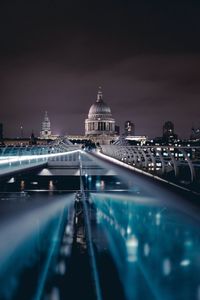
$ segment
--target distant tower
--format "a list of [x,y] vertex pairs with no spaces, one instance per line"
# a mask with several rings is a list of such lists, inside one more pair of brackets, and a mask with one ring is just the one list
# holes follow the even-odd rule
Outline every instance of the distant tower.
[[35,137],[34,133],[32,132],[29,143],[31,145],[36,145],[37,143],[37,139]]
[[51,132],[50,121],[46,110],[45,112],[44,121],[42,123],[42,129],[40,133],[40,138],[45,139],[49,139],[51,135]]
[[0,143],[4,142],[3,141],[3,125],[4,124],[0,123]]
[[133,123],[130,121],[126,121],[124,126],[124,130],[125,136],[134,136],[135,134],[135,127],[134,123]]
[[163,140],[166,142],[171,142],[177,139],[178,138],[176,134],[174,132],[174,124],[170,121],[168,121],[164,123],[163,128]]
[[163,128],[163,137],[169,137],[173,135],[174,135],[174,124],[170,121],[168,121],[164,123]]
[[195,140],[200,140],[200,127],[196,128],[193,127],[192,129],[192,133],[190,137],[190,139]]

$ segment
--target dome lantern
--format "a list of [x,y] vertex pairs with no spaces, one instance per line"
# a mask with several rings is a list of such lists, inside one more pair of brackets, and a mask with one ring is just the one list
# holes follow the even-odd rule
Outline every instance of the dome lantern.
[[97,101],[95,102],[102,102],[103,100],[103,96],[102,89],[100,86],[97,94]]

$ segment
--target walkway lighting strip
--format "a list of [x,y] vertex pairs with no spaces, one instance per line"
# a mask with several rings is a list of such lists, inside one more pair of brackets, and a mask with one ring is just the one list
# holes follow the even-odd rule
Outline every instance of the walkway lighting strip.
[[20,162],[25,161],[30,161],[32,160],[45,159],[43,160],[54,157],[63,156],[80,152],[80,150],[73,150],[71,151],[56,153],[47,154],[35,155],[28,155],[14,156],[0,157],[0,165],[8,163]]

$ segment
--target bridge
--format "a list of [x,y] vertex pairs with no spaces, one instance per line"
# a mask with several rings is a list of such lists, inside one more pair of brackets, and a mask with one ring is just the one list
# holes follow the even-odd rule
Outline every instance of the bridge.
[[[188,182],[194,182],[199,179],[200,157],[200,147],[190,147],[190,144],[186,147],[164,146],[136,146],[106,145],[102,145],[100,151],[101,153],[132,166],[134,166],[138,169],[163,177],[168,176],[174,177],[180,181],[183,176],[183,172],[186,177]],[[62,167],[66,165],[67,167],[76,165],[79,166],[79,162],[76,150],[80,150],[80,146],[75,146],[69,142],[67,143],[60,140],[49,145],[39,146],[26,146],[22,147],[18,146],[8,146],[0,148],[0,159],[1,175],[5,172],[8,167],[12,167],[8,170],[12,172],[14,166],[17,166],[21,170],[46,163],[50,166],[55,166]]]
[[51,300],[70,299],[118,299],[122,300],[153,299],[200,299],[200,285],[199,278],[200,270],[199,255],[200,251],[199,216],[199,196],[197,188],[199,184],[199,148],[185,147],[129,146],[111,145],[88,151],[61,140],[47,146],[5,147],[0,148],[1,179],[0,186],[0,233],[1,237],[0,256],[0,299],[47,299]]
[[200,147],[189,147],[160,146],[119,146],[111,145],[107,146],[103,145],[102,148],[102,152],[107,155],[115,158],[119,160],[145,170],[151,173],[155,173],[163,175],[172,171],[174,172],[174,177],[179,177],[181,168],[188,168],[190,172],[189,180],[192,182],[196,179],[197,174],[200,167]]
[[80,147],[74,146],[70,143],[63,142],[61,139],[49,145],[37,146],[36,145],[32,146],[10,146],[0,147],[0,176],[8,175],[20,171],[26,171],[38,167],[43,166],[51,159],[57,157],[61,158],[67,155],[72,154],[77,151]]

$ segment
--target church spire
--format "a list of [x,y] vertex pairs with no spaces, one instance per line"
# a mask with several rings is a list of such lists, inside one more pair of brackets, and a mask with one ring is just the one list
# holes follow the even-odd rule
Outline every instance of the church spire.
[[101,85],[98,89],[97,98],[97,102],[102,102],[103,101],[103,97]]
[[47,122],[49,122],[48,112],[46,110],[45,112],[44,121]]
[[47,111],[45,111],[44,119],[42,123],[42,129],[40,133],[40,137],[46,139],[50,137],[51,135],[51,128],[50,119],[49,119]]

